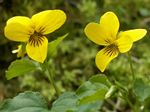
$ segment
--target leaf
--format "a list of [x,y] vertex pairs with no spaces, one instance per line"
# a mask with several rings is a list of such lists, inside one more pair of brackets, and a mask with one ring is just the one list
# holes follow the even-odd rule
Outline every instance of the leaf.
[[142,103],[144,101],[149,97],[150,97],[150,86],[145,84],[142,79],[136,79],[134,83],[133,90],[134,93]]
[[90,78],[89,80],[94,83],[99,82],[97,83],[101,83],[109,87],[111,86],[111,84],[105,75],[101,74],[102,75],[96,75]]
[[82,105],[80,105],[78,104],[79,100],[77,96],[74,92],[67,92],[63,94],[52,104],[52,108],[50,112],[98,112],[99,109],[102,104],[103,103],[99,101],[97,102],[89,103]]
[[36,92],[24,92],[26,93],[21,93],[17,96],[12,99],[6,101],[1,105],[0,106],[0,112],[48,112],[48,108],[46,102],[40,94]]
[[18,76],[23,75],[37,69],[37,66],[30,60],[24,59],[20,59],[22,60],[17,60],[12,62],[9,67],[7,71],[6,72],[6,78],[9,80],[13,78]]
[[92,94],[89,95],[84,97],[84,98],[81,99],[79,104],[82,105],[80,104],[84,104],[92,102],[93,104],[93,102],[103,100],[105,95],[107,91],[107,89],[102,89],[98,90]]
[[102,105],[102,101],[96,101],[98,102],[90,103],[89,103],[82,105],[79,106],[77,111],[75,112],[99,112],[99,110]]
[[79,104],[82,105],[82,104],[93,103],[98,101],[102,101],[105,97],[105,95],[109,89],[109,88],[111,84],[106,77],[107,76],[101,75],[97,75],[95,76],[94,76],[84,83],[77,89],[76,93],[78,96],[80,100]]
[[68,36],[68,33],[64,35],[60,37],[59,37],[55,40],[49,43],[48,46],[48,54],[47,55],[48,59],[53,56],[59,44],[61,43],[64,38]]
[[54,112],[74,112],[76,109],[76,105],[78,100],[76,94],[72,92],[67,92],[63,94],[53,103],[51,111]]

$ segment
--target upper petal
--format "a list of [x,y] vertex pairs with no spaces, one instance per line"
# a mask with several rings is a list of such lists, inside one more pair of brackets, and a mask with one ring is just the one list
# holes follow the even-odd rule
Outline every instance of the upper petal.
[[32,19],[31,17],[33,24],[34,22],[35,29],[36,31],[41,33],[43,34],[47,34],[52,32],[56,30],[62,26],[66,20],[66,14],[61,10],[45,10],[47,11],[43,11],[32,16]]
[[119,21],[116,15],[114,14],[116,13],[110,12],[106,12],[100,19],[100,24],[103,28],[109,37],[110,39],[111,37],[114,41],[116,38],[116,36],[118,32],[119,28]]
[[132,38],[128,37],[130,36],[124,35],[120,35],[119,38],[114,42],[117,44],[118,48],[121,53],[124,53],[128,51],[132,48],[132,44],[133,44]]
[[20,41],[24,42],[28,40],[30,36],[33,32],[32,24],[30,19],[26,17],[16,16],[18,17],[13,17],[8,20],[6,25],[4,29],[5,36],[9,39],[15,41]]
[[29,57],[34,60],[38,62],[39,62],[43,63],[46,58],[47,54],[48,42],[47,38],[43,36],[42,39],[41,43],[37,44],[39,45],[34,45],[28,42],[26,46],[26,51]]
[[108,44],[109,38],[109,37],[105,31],[100,25],[101,24],[94,23],[90,23],[85,27],[84,31],[87,37],[92,41],[99,45],[108,45],[109,43]]
[[130,30],[124,31],[120,33],[119,32],[119,36],[126,36],[130,37],[133,41],[133,42],[137,41],[141,39],[146,35],[147,31],[146,29],[132,29],[134,30]]
[[18,23],[22,24],[26,26],[31,25],[31,19],[27,17],[23,16],[16,16],[14,17],[13,17],[7,20],[6,24],[8,25],[10,23]]
[[104,71],[108,65],[111,61],[112,60],[118,56],[119,52],[117,51],[112,50],[111,52],[109,48],[109,51],[107,47],[104,48],[97,53],[95,61],[96,61],[96,64],[98,68],[99,68],[101,72],[105,72]]

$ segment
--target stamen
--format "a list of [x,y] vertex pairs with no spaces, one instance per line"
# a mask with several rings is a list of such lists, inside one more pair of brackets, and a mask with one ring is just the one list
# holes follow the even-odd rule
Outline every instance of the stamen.
[[31,35],[29,41],[30,45],[35,47],[36,46],[42,45],[42,43],[44,40],[43,39],[43,35],[42,34],[35,31],[34,34]]
[[104,54],[105,54],[110,57],[113,55],[116,55],[119,51],[118,46],[114,44],[112,44],[108,46],[105,48]]

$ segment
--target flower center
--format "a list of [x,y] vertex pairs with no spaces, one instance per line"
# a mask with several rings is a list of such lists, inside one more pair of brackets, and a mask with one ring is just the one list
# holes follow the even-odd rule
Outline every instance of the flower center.
[[110,57],[113,55],[116,55],[119,51],[118,46],[115,44],[111,44],[105,48],[104,54],[105,54]]
[[42,43],[44,40],[43,36],[44,37],[42,34],[35,31],[34,34],[31,35],[29,39],[29,41],[30,45],[36,47],[34,46],[39,46],[41,44],[42,46]]

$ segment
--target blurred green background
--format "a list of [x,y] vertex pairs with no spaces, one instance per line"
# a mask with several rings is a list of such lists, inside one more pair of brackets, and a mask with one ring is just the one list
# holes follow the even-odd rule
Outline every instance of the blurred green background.
[[[44,10],[51,9],[61,9],[65,11],[67,15],[67,20],[65,24],[58,30],[53,33],[48,35],[49,41],[56,39],[59,36],[69,33],[69,35],[61,44],[58,49],[57,53],[51,61],[56,69],[55,73],[56,73],[55,79],[57,84],[62,91],[68,91],[75,90],[86,80],[93,75],[100,73],[100,72],[95,65],[95,55],[102,47],[97,45],[92,42],[88,40],[83,31],[86,25],[90,22],[98,22],[101,15],[108,11],[112,11],[116,13],[120,21],[120,30],[125,30],[137,28],[147,28],[148,32],[147,36],[140,41],[135,43],[132,49],[132,58],[133,60],[135,73],[137,77],[142,77],[145,81],[149,83],[150,77],[150,41],[149,37],[150,15],[150,0],[0,0],[0,101],[4,100],[5,98],[12,97],[21,92],[27,90],[39,91],[49,100],[53,99],[55,92],[53,88],[49,85],[49,81],[43,74],[38,71],[7,81],[5,77],[5,72],[12,61],[17,60],[16,54],[12,54],[11,51],[17,48],[18,43],[7,40],[4,36],[3,30],[7,20],[12,17],[17,15],[30,17],[34,14]],[[125,85],[128,83],[128,76],[130,79],[131,75],[128,59],[126,53],[116,58],[110,65],[105,72],[109,79],[113,82],[113,78],[119,81]]]

